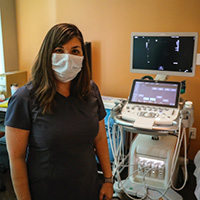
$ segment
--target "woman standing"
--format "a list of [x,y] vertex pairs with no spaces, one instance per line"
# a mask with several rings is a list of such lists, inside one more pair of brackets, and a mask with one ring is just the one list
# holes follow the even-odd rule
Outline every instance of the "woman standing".
[[[32,80],[27,84],[16,91],[14,95],[10,98],[5,122],[6,128],[6,139],[10,162],[12,180],[15,192],[18,200],[84,200],[111,199],[113,191],[112,178],[105,127],[103,118],[106,114],[97,85],[90,79],[89,71],[82,34],[75,25],[64,23],[56,25],[49,30],[43,42],[32,70]],[[94,147],[95,147],[103,172],[106,181],[101,187],[99,186]]]

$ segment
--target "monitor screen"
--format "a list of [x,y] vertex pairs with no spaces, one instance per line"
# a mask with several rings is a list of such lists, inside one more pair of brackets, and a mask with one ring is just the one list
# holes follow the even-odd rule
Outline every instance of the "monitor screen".
[[129,103],[140,104],[144,105],[163,106],[168,107],[177,108],[178,106],[180,91],[180,82],[163,81],[145,80],[139,80],[135,79],[133,82],[131,91],[129,99]]
[[195,74],[196,60],[197,52],[198,34],[190,32],[188,33],[170,33],[172,32],[160,33],[152,32],[140,33],[136,32],[131,34],[131,58],[130,71],[135,73],[156,74],[166,75],[183,76],[194,76]]

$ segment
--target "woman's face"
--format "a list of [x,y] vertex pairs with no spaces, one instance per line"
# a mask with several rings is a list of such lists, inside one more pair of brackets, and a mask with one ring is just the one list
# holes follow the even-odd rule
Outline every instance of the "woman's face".
[[58,53],[62,54],[62,53],[75,55],[79,56],[83,56],[83,53],[81,44],[80,40],[76,37],[73,38],[65,44],[60,47],[55,48],[53,53]]

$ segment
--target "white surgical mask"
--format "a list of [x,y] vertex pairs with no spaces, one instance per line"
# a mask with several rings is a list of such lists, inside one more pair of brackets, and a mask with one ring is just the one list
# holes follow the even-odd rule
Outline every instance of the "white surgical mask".
[[81,70],[82,66],[83,56],[79,56],[68,54],[61,54],[53,53],[52,56],[52,67],[55,73],[56,79],[62,82],[68,82],[74,79]]

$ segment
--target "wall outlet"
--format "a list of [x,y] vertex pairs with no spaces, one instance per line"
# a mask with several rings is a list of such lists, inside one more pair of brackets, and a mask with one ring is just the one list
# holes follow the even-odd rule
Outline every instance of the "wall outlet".
[[190,127],[189,130],[189,138],[192,139],[196,139],[196,128],[192,127]]

